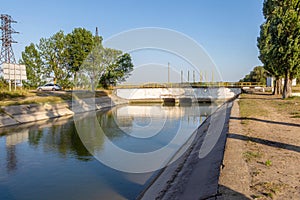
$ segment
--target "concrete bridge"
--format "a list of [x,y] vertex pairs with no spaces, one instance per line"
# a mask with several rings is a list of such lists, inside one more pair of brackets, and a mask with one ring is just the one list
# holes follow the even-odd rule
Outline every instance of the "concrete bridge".
[[191,87],[185,88],[142,88],[128,88],[122,87],[124,88],[118,88],[114,90],[115,95],[116,95],[120,98],[128,100],[130,102],[136,103],[141,102],[155,102],[162,103],[181,104],[199,102],[215,102],[217,101],[222,102],[226,101],[235,97],[241,93],[242,89],[238,87],[235,88],[231,87],[199,87],[195,88]]

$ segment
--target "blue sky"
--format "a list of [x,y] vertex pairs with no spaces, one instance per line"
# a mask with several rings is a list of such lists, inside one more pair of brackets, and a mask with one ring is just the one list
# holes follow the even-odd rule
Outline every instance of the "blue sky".
[[1,7],[0,14],[10,14],[18,23],[13,26],[15,30],[21,33],[13,37],[19,43],[13,45],[14,52],[17,59],[21,57],[21,53],[30,42],[37,43],[41,37],[48,37],[61,30],[67,33],[72,31],[74,27],[83,27],[94,32],[96,26],[99,27],[99,33],[106,39],[120,32],[136,28],[149,27],[160,27],[175,30],[184,34],[192,38],[204,48],[216,65],[219,70],[224,81],[237,81],[249,72],[253,67],[261,64],[258,58],[258,50],[256,46],[256,41],[259,34],[259,27],[263,21],[262,8],[263,0],[189,0],[183,1],[151,0],[134,0],[112,1],[91,0],[81,1],[35,0],[0,0]]

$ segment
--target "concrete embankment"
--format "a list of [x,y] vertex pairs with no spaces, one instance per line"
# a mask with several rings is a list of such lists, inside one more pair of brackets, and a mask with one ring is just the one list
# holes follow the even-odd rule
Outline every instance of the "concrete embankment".
[[1,107],[0,120],[0,127],[16,125],[32,122],[44,120],[61,117],[63,116],[74,115],[74,113],[79,113],[92,111],[97,110],[104,108],[110,107],[121,104],[128,103],[128,101],[120,99],[114,96],[107,96],[98,98],[74,99],[65,103],[53,104],[46,103],[44,104],[31,104],[25,105],[3,106]]
[[[207,118],[203,124],[196,130],[190,140],[185,144],[189,148],[183,155],[175,160],[171,161],[169,165],[161,171],[154,181],[150,185],[140,196],[139,199],[186,199],[184,200],[193,199],[218,199],[218,183],[220,172],[220,167],[222,164],[226,139],[226,135],[228,131],[228,126],[232,104],[232,102],[227,102],[220,107],[217,111]],[[183,147],[180,149],[186,149],[187,147]]]

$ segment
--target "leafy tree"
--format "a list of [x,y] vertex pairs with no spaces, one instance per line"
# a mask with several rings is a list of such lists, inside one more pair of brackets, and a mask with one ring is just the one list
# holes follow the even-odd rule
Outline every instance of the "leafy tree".
[[[102,63],[103,61],[103,53],[104,49],[101,44],[93,50],[92,51],[83,62],[79,71],[79,77],[76,79],[76,83],[82,86],[82,85],[86,86],[91,85],[92,92],[93,91],[95,90],[95,86],[97,82],[101,75],[101,73],[104,69],[104,67]],[[90,81],[85,81],[88,79],[86,78],[87,76]]]
[[125,53],[117,58],[116,62],[108,67],[103,74],[100,79],[99,83],[102,87],[106,88],[111,85],[115,85],[114,86],[119,82],[122,82],[126,80],[129,76],[133,69],[133,66],[130,55],[127,53]]
[[[260,51],[259,59],[264,63],[264,68],[269,72],[271,76],[275,77],[274,91],[273,94],[277,95],[282,94],[282,76],[283,72],[282,65],[276,58],[273,58],[275,54],[274,53],[271,49],[273,48],[272,39],[272,34],[270,34],[271,27],[270,22],[271,21],[266,21],[261,27],[260,37],[258,39],[258,47]],[[265,18],[270,17],[270,16],[273,12],[274,6],[272,6],[272,2],[270,1],[265,1],[263,11]]]
[[0,77],[0,89],[5,88],[8,86],[8,82],[2,77]]
[[65,36],[63,32],[59,30],[59,32],[53,35],[52,37],[48,38],[43,38],[41,39],[39,44],[37,45],[43,61],[43,63],[46,69],[45,71],[45,75],[49,77],[54,75],[54,79],[58,82],[57,83],[64,87],[69,87],[71,84],[70,79],[69,81],[70,76],[70,72],[69,72],[66,64],[65,51]]
[[92,50],[92,51],[88,56],[86,60],[83,63],[81,67],[80,72],[82,72],[80,81],[85,79],[82,79],[82,75],[86,75],[89,77],[92,90],[93,92],[98,83],[100,78],[104,75],[105,71],[113,66],[117,62],[118,56],[123,52],[114,49],[106,48],[105,48],[100,44]]
[[114,84],[114,85],[118,82],[124,81],[129,75],[133,67],[129,53],[122,55],[122,51],[102,47],[102,37],[98,36],[93,36],[91,32],[82,28],[75,28],[72,32],[66,35],[61,30],[49,38],[41,38],[37,45],[32,44],[26,47],[24,52],[22,54],[22,62],[26,65],[28,72],[27,72],[29,80],[28,84],[32,87],[43,84],[46,77],[54,77],[58,84],[64,87],[71,87],[74,85],[72,81],[76,81],[77,86],[95,89],[99,83],[100,78],[106,85]]
[[240,82],[258,82],[262,84],[266,84],[267,71],[262,66],[258,66],[254,68],[253,71],[250,72],[250,74],[246,75],[245,78],[240,80]]
[[283,99],[291,96],[292,90],[291,83],[293,78],[299,74],[300,68],[300,5],[299,0],[265,0],[264,2],[263,13],[266,20],[261,27],[260,37],[258,39],[258,47],[260,51],[260,59],[264,64],[266,70],[273,74],[278,81],[282,77],[284,77]]
[[42,59],[40,54],[33,43],[29,44],[31,45],[25,47],[25,51],[23,52],[22,53],[22,58],[20,62],[26,66],[27,80],[28,81],[23,81],[24,86],[27,87],[36,87],[45,83],[44,79],[43,78],[44,71],[45,71]]
[[79,71],[80,67],[89,54],[92,50],[96,44],[101,43],[102,39],[101,37],[93,36],[93,34],[89,31],[83,28],[75,28],[72,32],[66,35],[66,50],[65,54],[67,63],[70,70],[74,75],[74,80],[78,71]]
[[267,73],[265,69],[261,66],[258,66],[254,68],[253,73],[254,73],[253,77],[256,81],[257,82],[264,84],[266,84]]

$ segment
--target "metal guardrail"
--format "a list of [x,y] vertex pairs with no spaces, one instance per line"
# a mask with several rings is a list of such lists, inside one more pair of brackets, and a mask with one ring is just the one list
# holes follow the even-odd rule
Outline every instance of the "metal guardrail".
[[134,88],[176,88],[195,87],[245,87],[243,86],[252,87],[258,87],[258,86],[262,87],[266,87],[266,85],[261,83],[255,82],[197,82],[193,83],[154,83],[134,84],[129,84],[119,85],[114,88],[119,89],[125,88],[127,89]]

